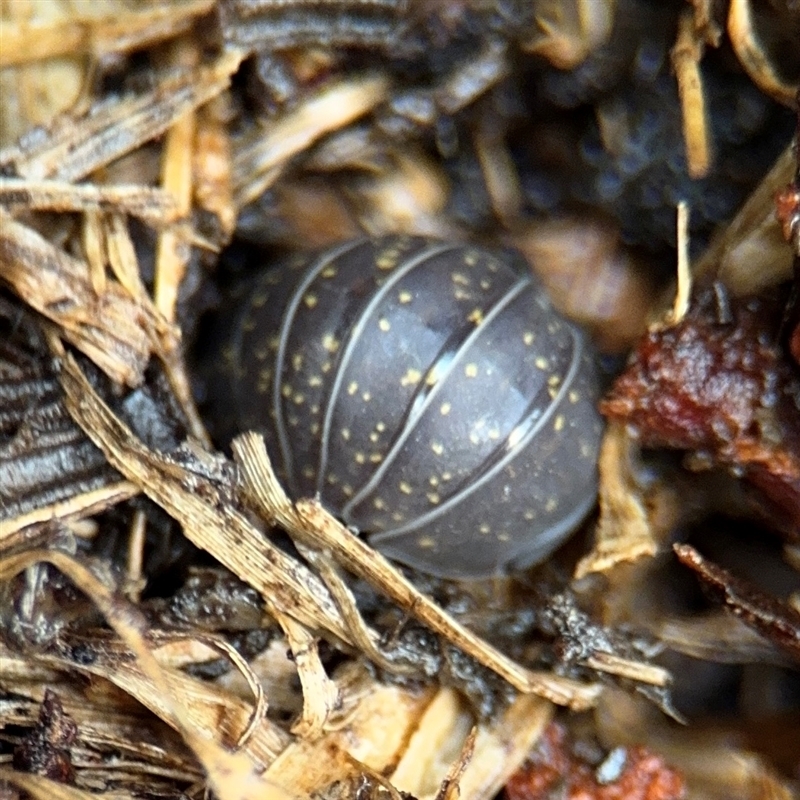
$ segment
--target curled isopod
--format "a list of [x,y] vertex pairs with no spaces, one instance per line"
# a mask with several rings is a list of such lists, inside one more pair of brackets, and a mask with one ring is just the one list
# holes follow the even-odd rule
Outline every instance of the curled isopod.
[[582,331],[554,310],[544,290],[517,255],[416,237],[393,236],[345,242],[313,257],[279,265],[260,274],[225,317],[222,352],[209,385],[209,406],[218,419],[225,419],[230,432],[252,429],[263,432],[275,466],[293,497],[314,496],[388,557],[429,573],[451,578],[479,578],[544,560],[580,523],[596,501],[596,462],[603,424],[596,408],[599,384],[592,351]]

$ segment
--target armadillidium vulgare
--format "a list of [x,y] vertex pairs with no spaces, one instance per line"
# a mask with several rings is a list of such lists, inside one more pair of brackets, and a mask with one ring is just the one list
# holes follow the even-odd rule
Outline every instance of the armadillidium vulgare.
[[447,577],[479,577],[545,559],[581,521],[594,502],[601,421],[596,408],[599,381],[583,334],[553,309],[543,289],[516,256],[410,236],[346,242],[308,261],[297,261],[264,271],[226,318],[229,329],[209,393],[211,411],[239,430],[263,430],[274,462],[293,497],[314,496],[388,556],[424,571]]

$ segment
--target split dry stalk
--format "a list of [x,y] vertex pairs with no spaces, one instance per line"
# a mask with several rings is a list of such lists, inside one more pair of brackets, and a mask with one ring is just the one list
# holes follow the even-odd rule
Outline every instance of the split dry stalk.
[[231,446],[242,470],[247,498],[266,518],[279,524],[296,540],[327,555],[397,604],[411,615],[503,678],[520,691],[539,695],[559,704],[578,709],[591,707],[601,687],[561,678],[553,674],[528,670],[504,655],[456,621],[432,600],[420,592],[388,560],[343,526],[314,500],[301,500],[293,504],[285,494],[272,469],[262,437],[253,433],[246,433],[236,438]]

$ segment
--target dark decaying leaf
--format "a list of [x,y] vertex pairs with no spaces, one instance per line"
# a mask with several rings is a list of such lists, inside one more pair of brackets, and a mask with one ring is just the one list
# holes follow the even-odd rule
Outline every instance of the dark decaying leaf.
[[701,556],[699,552],[689,545],[675,545],[675,551],[682,562],[696,572],[704,587],[715,600],[724,604],[727,609],[787,653],[800,664],[800,613],[787,603],[776,598]]

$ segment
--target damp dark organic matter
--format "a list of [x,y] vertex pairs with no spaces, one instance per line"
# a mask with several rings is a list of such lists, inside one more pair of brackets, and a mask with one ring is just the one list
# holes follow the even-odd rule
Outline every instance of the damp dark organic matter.
[[517,256],[416,237],[393,237],[347,241],[317,256],[263,271],[224,318],[228,327],[209,387],[211,412],[233,424],[228,433],[249,429],[262,430],[278,470],[294,497],[318,495],[326,507],[371,540],[387,556],[427,572],[448,577],[480,577],[543,560],[575,529],[596,500],[596,459],[602,427],[596,408],[598,385],[592,354],[583,333],[554,310],[541,286]]

